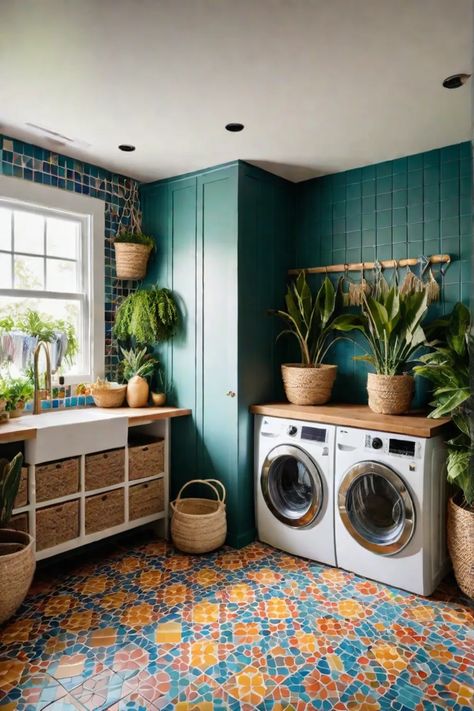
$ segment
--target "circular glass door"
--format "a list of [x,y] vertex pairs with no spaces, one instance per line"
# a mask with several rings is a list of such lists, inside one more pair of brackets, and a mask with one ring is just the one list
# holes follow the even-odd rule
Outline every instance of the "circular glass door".
[[291,527],[304,527],[310,525],[316,518],[321,508],[322,502],[322,483],[316,464],[305,452],[297,447],[281,445],[270,451],[263,465],[261,475],[261,490],[266,503],[270,510],[277,519]]
[[338,506],[341,519],[351,536],[366,549],[385,555],[392,555],[401,551],[407,544],[413,535],[415,523],[415,508],[411,497],[403,481],[394,471],[384,464],[373,462],[361,462],[352,467],[344,477],[338,492]]

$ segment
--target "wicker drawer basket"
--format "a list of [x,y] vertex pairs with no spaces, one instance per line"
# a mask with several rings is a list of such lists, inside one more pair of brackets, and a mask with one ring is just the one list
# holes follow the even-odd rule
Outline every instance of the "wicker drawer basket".
[[41,502],[51,500],[79,492],[80,473],[79,458],[71,458],[45,464],[37,465],[35,471],[36,501]]
[[134,480],[144,478],[163,473],[164,469],[164,440],[160,439],[153,441],[148,440],[142,441],[137,441],[129,443],[129,479]]
[[29,532],[29,528],[28,513],[18,514],[13,516],[10,520],[7,527],[18,531],[22,531],[27,533]]
[[129,519],[133,520],[159,513],[164,511],[164,482],[162,478],[130,487],[129,492]]
[[36,510],[36,549],[39,551],[73,539],[79,536],[79,500],[70,501]]
[[85,530],[86,534],[92,533],[117,526],[124,522],[124,489],[118,489],[106,493],[86,498],[85,507]]
[[21,471],[20,482],[18,492],[14,504],[15,509],[28,505],[28,467],[22,467]]
[[101,452],[96,454],[85,455],[85,483],[86,491],[90,491],[113,485],[118,484],[124,481],[125,469],[125,450],[123,448]]

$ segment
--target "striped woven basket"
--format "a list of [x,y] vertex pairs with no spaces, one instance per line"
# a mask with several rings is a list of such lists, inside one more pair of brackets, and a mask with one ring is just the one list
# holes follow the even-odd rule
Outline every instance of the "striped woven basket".
[[145,276],[147,267],[148,259],[152,248],[146,245],[122,242],[116,242],[114,245],[115,249],[116,265],[116,277],[122,279],[141,279]]

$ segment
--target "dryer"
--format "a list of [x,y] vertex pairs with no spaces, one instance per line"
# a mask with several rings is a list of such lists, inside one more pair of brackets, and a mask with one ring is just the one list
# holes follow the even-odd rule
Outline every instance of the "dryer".
[[255,416],[255,498],[257,527],[259,540],[287,552],[331,565],[336,565],[334,537],[334,507],[333,492],[335,426],[264,416]]
[[338,426],[336,435],[335,478],[335,529],[336,555],[338,566],[368,578],[423,595],[430,595],[447,572],[448,566],[445,537],[446,486],[445,465],[446,455],[445,446],[441,437],[427,439]]

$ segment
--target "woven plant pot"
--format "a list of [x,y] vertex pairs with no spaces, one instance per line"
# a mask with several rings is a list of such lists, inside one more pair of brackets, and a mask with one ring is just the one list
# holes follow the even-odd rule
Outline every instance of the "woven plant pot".
[[453,565],[454,573],[458,584],[461,590],[469,597],[474,599],[474,510],[461,507],[452,497],[448,503],[447,536],[448,548]]
[[110,388],[97,388],[91,387],[91,392],[96,406],[99,407],[108,408],[121,407],[125,399],[127,389],[127,385]]
[[34,539],[27,533],[10,529],[0,529],[0,624],[12,616],[22,603],[31,584],[36,565],[33,547]]
[[368,403],[371,410],[379,414],[399,415],[409,411],[413,396],[414,384],[413,376],[408,375],[399,375],[391,376],[369,373],[367,386],[368,394]]
[[[206,480],[193,480],[187,483],[181,488],[175,501],[170,504],[172,513],[171,524],[171,536],[175,547],[184,552],[193,554],[206,553],[215,550],[224,544],[227,532],[225,498],[226,492],[222,483],[213,479]],[[185,488],[196,483],[211,487],[218,500],[213,500],[201,498],[194,498],[182,499],[181,496]],[[219,484],[223,492],[221,496],[214,484]]]
[[114,244],[115,249],[116,267],[116,277],[122,279],[141,279],[145,276],[147,267],[148,259],[152,248],[146,245],[122,242],[118,242]]
[[337,366],[322,364],[318,367],[298,364],[285,364],[281,366],[283,382],[286,396],[289,402],[298,405],[315,405],[327,403],[331,397],[333,387],[337,372]]

